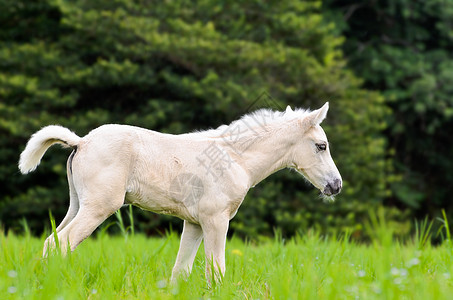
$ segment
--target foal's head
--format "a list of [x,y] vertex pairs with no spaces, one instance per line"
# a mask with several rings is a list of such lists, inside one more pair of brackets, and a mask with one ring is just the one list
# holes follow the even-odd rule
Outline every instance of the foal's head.
[[326,135],[320,124],[326,116],[329,107],[327,102],[322,108],[311,112],[306,115],[301,119],[297,120],[299,126],[302,134],[299,138],[295,146],[292,156],[292,166],[322,192],[325,196],[331,196],[339,193],[342,187],[342,178],[330,154],[329,145]]

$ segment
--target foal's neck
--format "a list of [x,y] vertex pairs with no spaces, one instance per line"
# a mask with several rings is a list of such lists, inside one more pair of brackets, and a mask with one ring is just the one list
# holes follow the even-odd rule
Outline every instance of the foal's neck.
[[241,155],[239,160],[249,174],[250,178],[250,186],[254,186],[272,174],[279,170],[287,167],[292,164],[292,156],[295,138],[295,133],[289,125],[281,128],[271,128],[263,133],[263,135],[256,139]]

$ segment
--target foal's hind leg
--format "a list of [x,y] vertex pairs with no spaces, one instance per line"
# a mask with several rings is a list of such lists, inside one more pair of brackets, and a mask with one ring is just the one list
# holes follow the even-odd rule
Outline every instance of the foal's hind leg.
[[[72,167],[70,164],[72,163],[72,159],[73,153],[68,160],[67,167],[67,175],[69,187],[70,201],[69,207],[67,212],[64,218],[56,229],[57,234],[58,233],[72,221],[76,215],[79,209],[79,201],[77,193],[74,185],[72,171]],[[55,242],[53,233],[46,239],[43,251],[43,256],[46,256],[48,246],[53,247]]]
[[82,206],[76,216],[67,227],[66,227],[58,234],[60,239],[60,246],[64,254],[67,250],[68,245],[72,251],[86,238],[91,235],[94,230],[106,219],[121,207],[121,203],[119,206],[111,207],[107,210],[102,210],[102,212],[99,212],[97,206]]
[[66,254],[69,245],[71,252],[86,238],[106,219],[122,206],[124,199],[124,192],[114,197],[106,195],[101,197],[93,197],[88,199],[82,203],[78,212],[74,219],[58,233],[58,237],[62,254]]
[[56,232],[58,233],[72,221],[76,215],[79,209],[79,201],[76,193],[72,191],[70,191],[70,204],[67,212],[64,218],[57,228],[56,227]]
[[[74,170],[73,179],[73,191],[77,194],[79,201],[79,208],[76,215],[67,225],[62,227],[58,234],[59,243],[63,254],[66,254],[68,243],[72,251],[86,238],[107,218],[120,208],[124,204],[125,190],[125,174],[119,176],[118,172],[114,172],[119,169],[111,166],[103,168],[102,172],[93,174],[90,169],[86,169]],[[52,235],[46,242],[44,249],[45,252],[47,247],[55,247],[55,243]]]
[[69,168],[68,171],[68,176],[67,174],[68,179],[70,195],[70,202],[68,210],[65,217],[56,229],[57,232],[59,232],[74,219],[79,209],[79,201],[77,193],[75,189],[75,188],[72,176],[72,172]]
[[[79,208],[79,203],[78,198],[76,192],[72,189],[71,188],[70,195],[70,203],[69,208],[63,220],[56,229],[57,234],[58,233],[62,231],[75,217],[77,215]],[[44,258],[47,254],[47,250],[50,246],[50,248],[54,248],[55,246],[54,234],[52,233],[46,240],[44,244],[43,254]]]

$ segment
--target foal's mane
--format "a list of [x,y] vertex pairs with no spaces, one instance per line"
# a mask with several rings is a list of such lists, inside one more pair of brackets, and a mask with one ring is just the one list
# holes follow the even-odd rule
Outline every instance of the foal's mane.
[[203,131],[197,131],[190,134],[194,134],[205,137],[222,137],[229,129],[233,129],[239,126],[243,128],[248,128],[251,134],[255,136],[261,132],[270,130],[268,128],[280,127],[292,120],[305,118],[304,117],[311,111],[302,109],[288,110],[282,112],[264,108],[244,115],[239,119],[232,122],[228,125],[222,125],[216,128]]

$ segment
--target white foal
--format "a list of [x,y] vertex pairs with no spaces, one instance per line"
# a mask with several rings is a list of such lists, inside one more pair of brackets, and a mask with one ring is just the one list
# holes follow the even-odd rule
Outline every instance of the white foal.
[[[297,170],[325,195],[330,196],[341,192],[342,179],[330,155],[327,138],[320,124],[327,114],[328,108],[327,102],[322,108],[311,112],[303,110],[292,110],[288,107],[285,112],[262,110],[247,115],[229,125],[223,125],[216,129],[179,135],[164,134],[136,127],[121,125],[103,125],[82,138],[65,128],[58,126],[47,126],[33,135],[21,155],[19,165],[20,171],[25,174],[35,170],[48,147],[56,143],[74,148],[67,162],[67,171],[70,193],[69,211],[57,229],[61,249],[64,254],[68,245],[72,251],[108,217],[125,204],[132,204],[149,211],[176,216],[184,220],[180,247],[172,274],[172,281],[182,273],[190,273],[200,242],[204,240],[207,278],[211,273],[210,265],[214,266],[216,275],[225,273],[225,245],[229,221],[233,218],[249,189],[276,171],[288,167]],[[43,254],[46,255],[47,247],[55,247],[53,235],[46,240]]]

